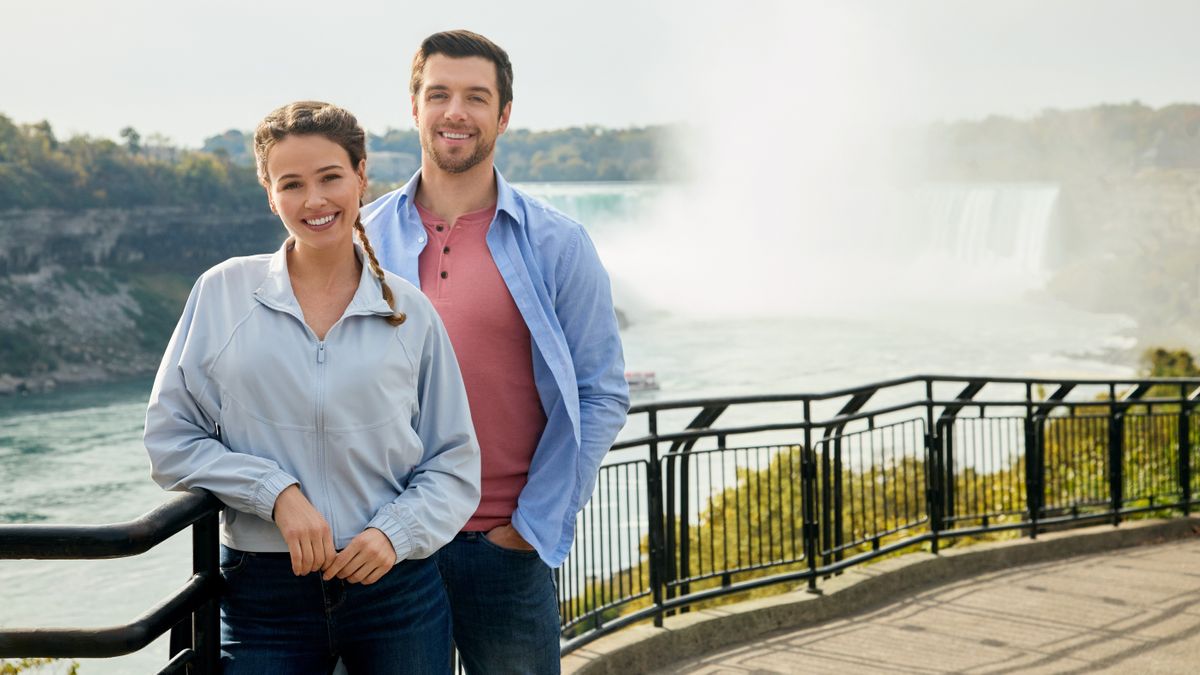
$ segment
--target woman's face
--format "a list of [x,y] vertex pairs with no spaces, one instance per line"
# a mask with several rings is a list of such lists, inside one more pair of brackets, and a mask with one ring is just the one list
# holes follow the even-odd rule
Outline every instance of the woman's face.
[[296,247],[325,249],[351,245],[353,226],[359,214],[359,203],[365,189],[365,160],[353,167],[346,149],[321,135],[291,135],[276,143],[267,156],[268,194],[271,207],[294,238]]

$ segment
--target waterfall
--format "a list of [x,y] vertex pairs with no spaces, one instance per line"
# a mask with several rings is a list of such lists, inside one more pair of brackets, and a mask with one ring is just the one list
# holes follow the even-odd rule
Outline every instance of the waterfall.
[[1055,184],[947,184],[927,186],[916,191],[914,216],[929,238],[925,241],[929,250],[964,264],[1006,268],[1015,272],[1037,274],[1045,271],[1047,263],[1047,245],[1060,188]]
[[[518,186],[584,224],[604,257],[621,310],[634,322],[659,311],[704,315],[716,303],[726,315],[859,315],[902,310],[915,302],[960,306],[1008,302],[1042,287],[1051,272],[1054,217],[1060,191],[1058,185],[1037,183],[949,183],[904,187],[848,184],[824,185],[818,200],[806,189],[795,189],[807,208],[766,213],[751,192],[731,193],[720,199],[705,188],[686,184],[620,183],[539,183]],[[697,208],[707,203],[713,208],[702,212]]]

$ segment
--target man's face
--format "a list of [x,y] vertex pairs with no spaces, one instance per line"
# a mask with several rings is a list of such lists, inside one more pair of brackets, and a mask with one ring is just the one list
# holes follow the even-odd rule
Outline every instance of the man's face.
[[506,129],[511,109],[511,102],[500,111],[496,67],[491,61],[480,57],[454,58],[436,53],[425,62],[421,89],[413,98],[413,115],[419,131],[423,151],[439,169],[449,173],[463,173],[491,158],[496,139]]

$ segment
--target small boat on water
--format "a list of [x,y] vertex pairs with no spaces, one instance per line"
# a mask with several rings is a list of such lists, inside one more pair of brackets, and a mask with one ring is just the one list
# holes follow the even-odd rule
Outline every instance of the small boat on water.
[[631,392],[642,391],[652,391],[660,388],[656,378],[656,374],[652,371],[625,371],[625,379]]

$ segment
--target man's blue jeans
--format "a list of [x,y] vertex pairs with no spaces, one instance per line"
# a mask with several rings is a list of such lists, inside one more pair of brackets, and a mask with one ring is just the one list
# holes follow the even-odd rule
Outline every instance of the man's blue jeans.
[[296,578],[286,553],[244,553],[222,546],[221,573],[227,588],[221,599],[222,657],[225,675],[330,674],[340,655],[349,673],[450,673],[451,660],[450,617],[444,589],[433,560],[403,560],[373,585],[353,584],[337,579],[325,583],[318,572]]
[[487,540],[483,533],[463,532],[434,556],[449,595],[453,618],[454,640],[467,673],[471,675],[551,674],[560,673],[559,645],[560,623],[556,589],[551,569],[533,552],[523,552],[502,548]]

